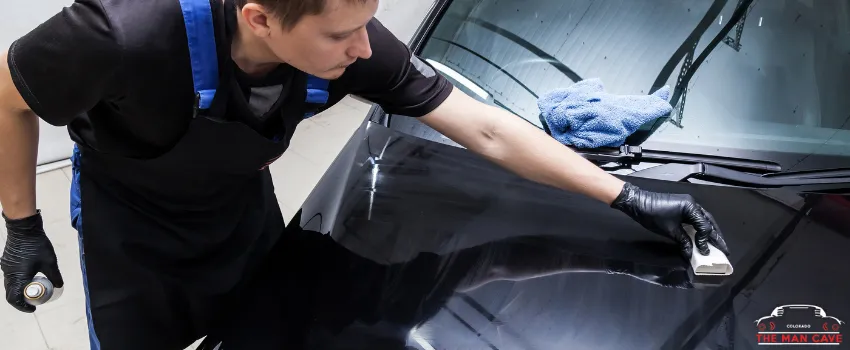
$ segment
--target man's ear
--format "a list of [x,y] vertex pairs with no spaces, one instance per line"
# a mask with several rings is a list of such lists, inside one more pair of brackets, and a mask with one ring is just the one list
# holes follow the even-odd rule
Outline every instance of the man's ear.
[[256,35],[260,37],[265,37],[270,35],[271,31],[270,21],[274,19],[267,11],[265,7],[255,3],[249,2],[243,6],[241,10],[241,14],[251,31]]

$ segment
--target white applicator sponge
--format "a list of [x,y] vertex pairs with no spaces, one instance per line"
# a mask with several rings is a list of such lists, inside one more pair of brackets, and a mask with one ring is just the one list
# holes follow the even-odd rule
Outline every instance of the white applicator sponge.
[[733,268],[726,255],[710,243],[708,245],[710,251],[709,255],[702,255],[697,249],[694,236],[696,231],[691,225],[683,225],[684,229],[691,239],[693,246],[692,256],[690,262],[695,275],[718,275],[727,276],[733,274]]

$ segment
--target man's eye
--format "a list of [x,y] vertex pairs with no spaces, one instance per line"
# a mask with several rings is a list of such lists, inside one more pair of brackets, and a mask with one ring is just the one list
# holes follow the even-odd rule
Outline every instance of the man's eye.
[[344,40],[350,36],[350,34],[344,34],[342,35],[331,35],[330,37],[331,39],[336,41],[340,41]]

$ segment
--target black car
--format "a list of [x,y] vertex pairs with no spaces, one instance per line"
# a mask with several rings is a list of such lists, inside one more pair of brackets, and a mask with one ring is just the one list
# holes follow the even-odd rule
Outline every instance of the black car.
[[844,0],[791,1],[669,0],[607,1],[575,0],[438,0],[409,47],[464,91],[542,128],[535,100],[546,91],[592,77],[602,78],[609,93],[648,94],[668,83],[673,89],[673,114],[643,126],[620,147],[575,150],[621,178],[649,190],[691,194],[716,218],[730,248],[734,273],[729,276],[696,276],[671,243],[649,232],[619,212],[589,198],[527,181],[469,152],[416,119],[373,108],[295,216],[269,267],[218,333],[210,335],[200,349],[284,348],[289,349],[755,349],[759,341],[758,320],[782,305],[813,305],[830,316],[829,331],[839,335],[850,312],[850,263],[850,98],[850,4]]

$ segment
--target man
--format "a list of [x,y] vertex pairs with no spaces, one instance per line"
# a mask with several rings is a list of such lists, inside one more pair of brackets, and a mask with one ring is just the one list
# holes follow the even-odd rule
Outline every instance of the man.
[[529,179],[596,198],[620,210],[649,229],[677,241],[688,258],[692,247],[681,226],[684,222],[698,228],[698,249],[705,252],[709,242],[728,253],[721,234],[710,215],[688,196],[647,192],[613,177],[517,117],[464,95],[415,56],[374,18],[378,0],[80,0],[11,45],[0,67],[0,196],[9,236],[2,259],[7,302],[24,313],[36,309],[24,301],[21,288],[39,271],[59,286],[63,284],[52,246],[43,230],[35,199],[34,172],[38,139],[37,116],[53,125],[67,126],[75,144],[71,219],[79,234],[91,345],[93,349],[182,349],[204,334],[230,296],[256,268],[285,229],[267,166],[284,152],[298,122],[352,94],[379,104],[389,112],[413,116],[474,152]]

